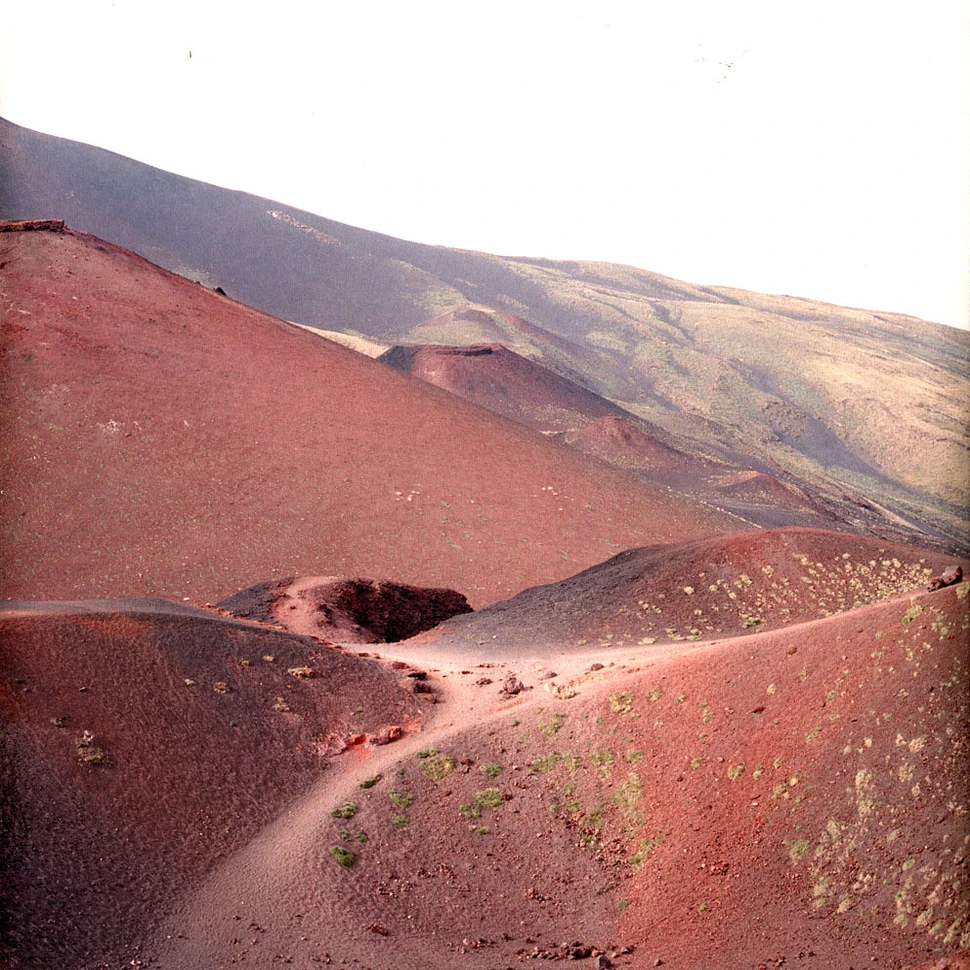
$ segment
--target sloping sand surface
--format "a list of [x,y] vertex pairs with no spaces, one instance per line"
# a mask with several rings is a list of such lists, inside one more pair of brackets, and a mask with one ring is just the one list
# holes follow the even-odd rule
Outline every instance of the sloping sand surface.
[[148,595],[213,603],[257,582],[297,575],[363,576],[460,590],[477,606],[573,573],[631,545],[681,540],[745,527],[729,516],[587,459],[572,450],[302,329],[263,315],[91,236],[49,230],[0,234],[4,297],[0,304],[0,349],[5,377],[0,387],[0,478],[4,507],[0,540],[0,597],[23,599],[69,599]]
[[507,666],[457,669],[444,659],[429,670],[441,701],[423,735],[346,763],[339,784],[312,793],[225,865],[171,917],[159,959],[174,968],[284,961],[299,966],[488,968],[531,964],[530,956],[555,953],[563,942],[608,955],[617,966],[732,967],[913,966],[970,944],[963,873],[968,843],[967,584],[935,593],[901,597],[823,620],[718,643],[676,645],[654,651],[618,650],[555,658],[557,676],[545,681],[549,658],[543,650],[515,662],[527,689],[511,698],[498,692]]
[[421,637],[449,649],[469,644],[506,658],[551,640],[565,649],[583,650],[592,645],[609,646],[707,640],[822,618],[899,593],[926,588],[931,577],[958,561],[938,553],[882,540],[818,530],[789,528],[753,532],[678,544],[632,549],[556,584],[526,590],[510,600],[450,620]]
[[0,612],[0,718],[2,722],[0,905],[6,920],[0,944],[0,963],[9,967],[78,967],[139,958],[147,929],[201,876],[242,847],[295,798],[316,784],[330,784],[335,754],[392,724],[414,731],[420,726],[421,705],[413,693],[400,688],[397,674],[312,639],[220,617],[211,612],[152,601],[13,605]]

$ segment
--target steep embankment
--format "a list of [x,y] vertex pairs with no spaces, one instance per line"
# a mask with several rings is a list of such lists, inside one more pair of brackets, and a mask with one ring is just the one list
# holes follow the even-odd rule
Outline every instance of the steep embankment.
[[18,968],[118,966],[138,957],[150,929],[198,879],[239,850],[301,793],[336,776],[330,760],[349,744],[392,726],[419,731],[423,704],[398,683],[399,674],[311,639],[160,601],[111,602],[14,604],[0,612],[0,766],[0,907],[4,914],[0,964]]
[[88,235],[48,230],[0,233],[3,292],[0,340],[5,379],[0,394],[5,433],[0,443],[3,596],[23,599],[158,595],[214,601],[254,583],[294,575],[363,575],[461,591],[477,606],[528,586],[557,579],[632,544],[669,541],[737,528],[736,520],[591,461],[567,448],[296,327],[274,320]]

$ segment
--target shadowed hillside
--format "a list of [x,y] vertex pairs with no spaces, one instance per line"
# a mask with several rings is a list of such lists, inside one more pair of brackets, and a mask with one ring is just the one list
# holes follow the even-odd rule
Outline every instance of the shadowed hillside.
[[820,506],[807,495],[808,483],[783,482],[767,472],[767,466],[737,468],[711,458],[705,443],[667,434],[651,422],[638,417],[536,362],[512,352],[500,344],[472,344],[464,346],[395,345],[376,359],[473,402],[486,409],[572,445],[580,451],[697,500],[721,508],[759,526],[853,527],[833,509]]
[[4,915],[0,944],[0,963],[12,968],[104,966],[108,958],[114,967],[140,956],[146,934],[193,881],[243,847],[286,806],[331,772],[330,762],[353,734],[378,736],[387,725],[420,726],[421,705],[387,670],[311,639],[243,623],[162,601],[12,604],[0,612],[0,712],[3,722],[0,798],[0,902]]
[[390,344],[500,342],[671,433],[703,442],[711,456],[736,466],[792,476],[809,488],[811,501],[851,526],[872,534],[966,550],[969,483],[967,412],[970,334],[889,312],[841,308],[806,299],[684,283],[636,268],[591,262],[504,257],[412,243],[341,224],[273,202],[184,179],[91,147],[39,134],[2,122],[0,132],[5,170],[0,189],[0,217],[58,218],[133,249],[151,260],[285,319]]

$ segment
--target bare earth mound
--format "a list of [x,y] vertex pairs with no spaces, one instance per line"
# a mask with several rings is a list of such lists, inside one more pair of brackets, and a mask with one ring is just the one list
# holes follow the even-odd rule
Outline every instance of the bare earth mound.
[[414,345],[393,347],[379,358],[382,362],[451,392],[484,408],[542,431],[567,431],[595,419],[624,415],[622,409],[600,396],[573,382],[567,380],[541,365],[509,350],[499,342],[464,346]]
[[405,969],[533,966],[533,958],[605,956],[616,967],[707,967],[913,967],[970,946],[965,870],[970,838],[968,823],[967,584],[892,600],[819,621],[714,644],[681,645],[647,655],[613,650],[616,666],[589,664],[558,677],[558,692],[540,689],[543,655],[521,658],[517,670],[533,689],[504,699],[497,689],[502,665],[460,671],[445,664],[428,674],[443,691],[435,723],[423,734],[349,769],[340,784],[309,800],[221,868],[169,921],[157,952],[161,965],[174,970],[257,961],[272,953],[292,964]]
[[568,448],[296,327],[265,316],[89,235],[47,229],[0,233],[3,286],[0,343],[4,380],[0,386],[0,478],[4,507],[0,545],[1,596],[22,599],[67,599],[154,595],[214,602],[259,580],[298,575],[398,576],[418,585],[461,589],[475,606],[563,576],[634,544],[669,541],[738,529],[738,520],[580,456]]
[[275,623],[293,632],[324,637],[344,643],[380,643],[400,641],[432,628],[455,615],[472,612],[464,595],[449,589],[431,589],[375,580],[332,577],[306,577],[259,585],[240,592],[217,605],[235,616]]
[[398,686],[399,675],[313,640],[157,600],[74,604],[14,604],[0,612],[0,717],[3,721],[0,798],[0,909],[4,914],[0,961],[5,967],[74,969],[110,960],[113,967],[139,957],[147,931],[195,881],[245,845],[271,819],[313,785],[334,777],[330,760],[339,752],[394,725],[417,730],[422,716],[417,697]]
[[474,644],[505,657],[535,645],[554,643],[562,649],[585,649],[589,646],[624,646],[707,639],[736,635],[821,618],[896,594],[926,588],[931,578],[955,561],[941,554],[880,540],[819,530],[793,528],[745,533],[675,545],[633,549],[556,584],[526,590],[509,600],[452,620],[421,636],[425,641],[460,650]]

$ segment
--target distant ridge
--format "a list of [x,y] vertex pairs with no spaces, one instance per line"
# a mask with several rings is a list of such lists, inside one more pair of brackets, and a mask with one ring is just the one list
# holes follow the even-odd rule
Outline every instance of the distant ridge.
[[102,150],[0,122],[0,218],[58,219],[138,252],[145,258],[283,319],[383,344],[498,342],[629,411],[723,463],[784,476],[846,527],[884,537],[966,551],[970,543],[970,460],[967,448],[970,333],[892,313],[837,307],[814,300],[680,282],[645,270],[596,262],[505,257],[413,243],[345,225],[279,203],[182,178]]
[[[380,361],[451,392],[490,411],[568,443],[584,453],[696,499],[727,510],[758,526],[794,525],[845,529],[845,521],[819,507],[794,484],[786,484],[764,470],[741,469],[670,445],[661,429],[537,362],[518,355],[498,342],[457,346],[425,345],[395,345],[380,356]],[[680,440],[682,448],[697,448],[697,442]]]

